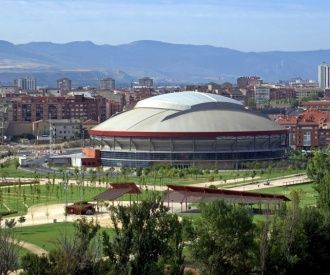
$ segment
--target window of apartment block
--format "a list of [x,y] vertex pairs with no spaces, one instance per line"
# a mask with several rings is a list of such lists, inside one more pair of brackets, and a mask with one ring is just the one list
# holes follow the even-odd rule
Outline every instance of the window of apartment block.
[[311,131],[305,131],[303,137],[303,146],[311,146]]

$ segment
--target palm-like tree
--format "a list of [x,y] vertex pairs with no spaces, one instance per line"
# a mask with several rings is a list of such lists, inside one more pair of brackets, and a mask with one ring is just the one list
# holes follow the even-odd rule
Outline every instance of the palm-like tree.
[[27,219],[23,216],[20,216],[18,220],[19,224],[20,224],[21,230],[22,232],[22,225],[26,220]]

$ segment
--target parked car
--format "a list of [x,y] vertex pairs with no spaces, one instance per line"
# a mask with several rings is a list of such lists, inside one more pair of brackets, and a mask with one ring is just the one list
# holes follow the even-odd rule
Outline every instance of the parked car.
[[91,215],[95,214],[95,206],[92,204],[85,201],[78,201],[80,202],[76,202],[71,205],[66,206],[65,211],[66,214],[86,215]]

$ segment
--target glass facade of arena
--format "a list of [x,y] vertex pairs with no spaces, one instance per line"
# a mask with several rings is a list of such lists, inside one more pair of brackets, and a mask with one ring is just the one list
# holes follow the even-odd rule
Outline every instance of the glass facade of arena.
[[245,136],[221,136],[214,138],[159,138],[125,137],[105,137],[95,136],[93,137],[96,144],[101,146],[101,161],[103,166],[109,166],[146,167],[151,166],[156,163],[164,163],[177,166],[183,165],[186,166],[201,165],[205,164],[209,165],[227,162],[235,163],[258,160],[271,160],[280,159],[285,156],[288,145],[288,134],[271,134],[269,135]]

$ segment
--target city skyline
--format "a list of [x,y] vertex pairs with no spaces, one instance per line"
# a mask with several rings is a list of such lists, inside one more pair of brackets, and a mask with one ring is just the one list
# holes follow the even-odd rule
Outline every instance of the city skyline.
[[1,0],[2,9],[12,16],[0,18],[0,38],[16,44],[37,41],[50,41],[56,43],[65,43],[71,41],[83,41],[88,40],[98,44],[107,44],[114,45],[123,44],[138,40],[155,40],[173,43],[194,44],[205,44],[230,48],[245,51],[298,50],[307,50],[326,49],[330,48],[330,38],[324,35],[329,27],[328,18],[330,14],[330,3],[319,0],[311,2],[306,0],[300,1],[295,0],[289,2],[282,0],[278,1],[236,0],[230,2],[222,1],[206,0],[201,3],[195,0],[189,1],[158,0],[154,1],[147,0],[137,1],[132,0],[120,1],[113,1],[97,0],[92,2],[84,0],[42,0]]

